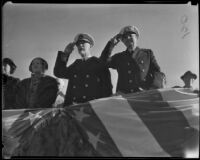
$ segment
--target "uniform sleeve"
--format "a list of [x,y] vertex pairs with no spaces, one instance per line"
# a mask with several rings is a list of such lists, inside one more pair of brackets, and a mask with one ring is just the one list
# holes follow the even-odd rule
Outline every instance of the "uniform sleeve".
[[105,65],[110,68],[116,69],[116,57],[115,55],[111,57],[111,53],[113,49],[111,41],[109,41],[106,45],[102,52],[100,57],[101,61],[102,61],[107,64]]
[[108,97],[112,95],[112,88],[113,88],[111,80],[111,76],[110,72],[108,68],[107,68],[103,70],[100,75],[101,82],[102,88],[101,86],[102,91],[102,95],[100,96],[104,97]]
[[156,72],[160,72],[160,67],[157,62],[153,53],[151,49],[150,52],[150,64],[151,62],[150,67],[150,71],[154,72],[152,73]]
[[110,68],[117,69],[118,59],[118,55],[116,54],[114,55],[108,59],[107,66]]
[[68,61],[69,55],[67,58],[66,62],[62,61],[61,57],[63,53],[62,51],[59,51],[57,57],[54,68],[54,75],[59,78],[64,78],[69,79],[70,75],[71,77],[72,71],[72,65],[71,65],[67,67],[66,66],[66,65]]
[[150,80],[148,84],[148,85],[147,89],[149,87],[153,87],[154,76],[155,72],[160,72],[160,67],[157,62],[153,53],[150,49],[149,51],[150,55],[150,62],[149,75],[151,76]]
[[109,41],[106,45],[101,54],[100,58],[101,60],[106,62],[110,56],[112,51],[111,45],[111,41]]

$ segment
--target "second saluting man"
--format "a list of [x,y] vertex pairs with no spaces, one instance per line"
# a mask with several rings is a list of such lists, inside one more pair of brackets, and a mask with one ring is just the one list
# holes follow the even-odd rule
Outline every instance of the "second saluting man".
[[[139,33],[138,29],[134,26],[127,26],[123,28],[122,28],[119,34],[118,34],[111,39],[107,44],[103,51],[104,55],[107,59],[107,63],[109,68],[117,69],[118,75],[117,90],[115,91],[119,92],[128,93],[137,92],[141,90],[146,90],[150,89],[153,84],[154,76],[156,72],[160,72],[160,68],[156,61],[156,60],[152,51],[153,50],[140,48],[136,45],[139,37]],[[116,54],[111,57],[110,56],[113,49],[120,40],[124,43],[123,44],[128,48],[124,51]]]
[[[81,33],[74,38],[74,42],[68,44],[63,52],[58,50],[58,55],[56,61],[54,69],[54,75],[59,78],[64,78],[69,80],[67,90],[66,92],[64,105],[69,105],[79,103],[83,103],[91,100],[109,96],[112,94],[112,86],[111,82],[110,73],[108,69],[106,68],[105,63],[102,59],[92,56],[90,52],[90,48],[94,45],[94,40],[89,34]],[[76,44],[78,51],[82,59],[76,59],[70,66],[66,66],[68,61],[69,57],[73,50]]]

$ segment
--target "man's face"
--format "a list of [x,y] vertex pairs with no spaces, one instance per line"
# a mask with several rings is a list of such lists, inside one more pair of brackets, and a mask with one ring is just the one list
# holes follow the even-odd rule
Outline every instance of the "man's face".
[[43,73],[44,71],[44,67],[41,60],[40,59],[36,59],[32,61],[31,68],[33,73]]
[[90,48],[90,43],[86,41],[82,40],[81,40],[76,43],[76,44],[78,51],[81,56],[81,57],[85,57],[88,52],[89,54]]
[[9,75],[11,70],[11,68],[9,64],[5,64],[2,66],[3,72],[3,73]]
[[133,47],[137,46],[137,38],[136,34],[132,33],[127,33],[122,36],[122,41],[125,45],[128,49],[130,46],[135,46]]

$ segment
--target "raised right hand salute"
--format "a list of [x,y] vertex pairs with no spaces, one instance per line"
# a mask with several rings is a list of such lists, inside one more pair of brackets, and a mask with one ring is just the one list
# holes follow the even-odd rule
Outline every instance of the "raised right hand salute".
[[[111,68],[116,69],[118,73],[117,92],[129,93],[136,92],[146,89],[149,89],[153,83],[154,76],[155,72],[160,72],[160,68],[156,61],[156,60],[153,53],[150,49],[144,49],[140,48],[137,46],[137,42],[139,37],[139,30],[134,26],[124,26],[119,33],[109,40],[104,49],[101,55],[101,59],[107,63],[107,67]],[[127,49],[125,51],[115,54],[112,57],[111,54],[113,49],[120,41],[125,45]]]
[[76,43],[72,42],[70,43],[65,47],[64,51],[61,56],[62,61],[65,61],[63,62],[67,61],[67,59],[74,49],[75,44]]
[[[94,41],[92,37],[90,35],[83,33],[75,35],[74,42],[69,43],[66,47],[65,46],[64,52],[60,51],[59,50],[54,69],[54,75],[59,78],[64,78],[69,80],[68,83],[67,91],[65,97],[64,106],[66,105],[70,105],[76,103],[81,103],[89,101],[95,99],[100,98],[105,96],[102,85],[103,79],[106,76],[102,76],[102,72],[104,72],[105,68],[105,63],[102,63],[102,62],[99,58],[92,56],[90,52],[90,48],[94,45]],[[69,55],[73,52],[75,44],[81,57],[80,59],[76,59],[75,62],[68,66],[67,65]]]
[[74,49],[75,43],[76,42],[72,42],[70,43],[65,47],[64,52],[64,53],[69,54],[71,54]]
[[110,43],[111,41],[111,47],[115,47],[121,40],[122,39],[122,35],[120,34],[115,35],[112,39],[111,37]]

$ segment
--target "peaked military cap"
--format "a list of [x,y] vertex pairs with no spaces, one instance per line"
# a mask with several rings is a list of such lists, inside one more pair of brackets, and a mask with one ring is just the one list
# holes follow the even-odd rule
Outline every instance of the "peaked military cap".
[[136,34],[137,38],[139,38],[139,29],[138,31],[137,27],[133,26],[126,26],[122,28],[119,34],[123,35],[127,33],[132,33]]
[[86,41],[90,43],[91,47],[94,45],[94,40],[92,36],[88,34],[84,33],[80,33],[76,35],[74,39],[74,43],[76,44],[77,42],[81,40]]

